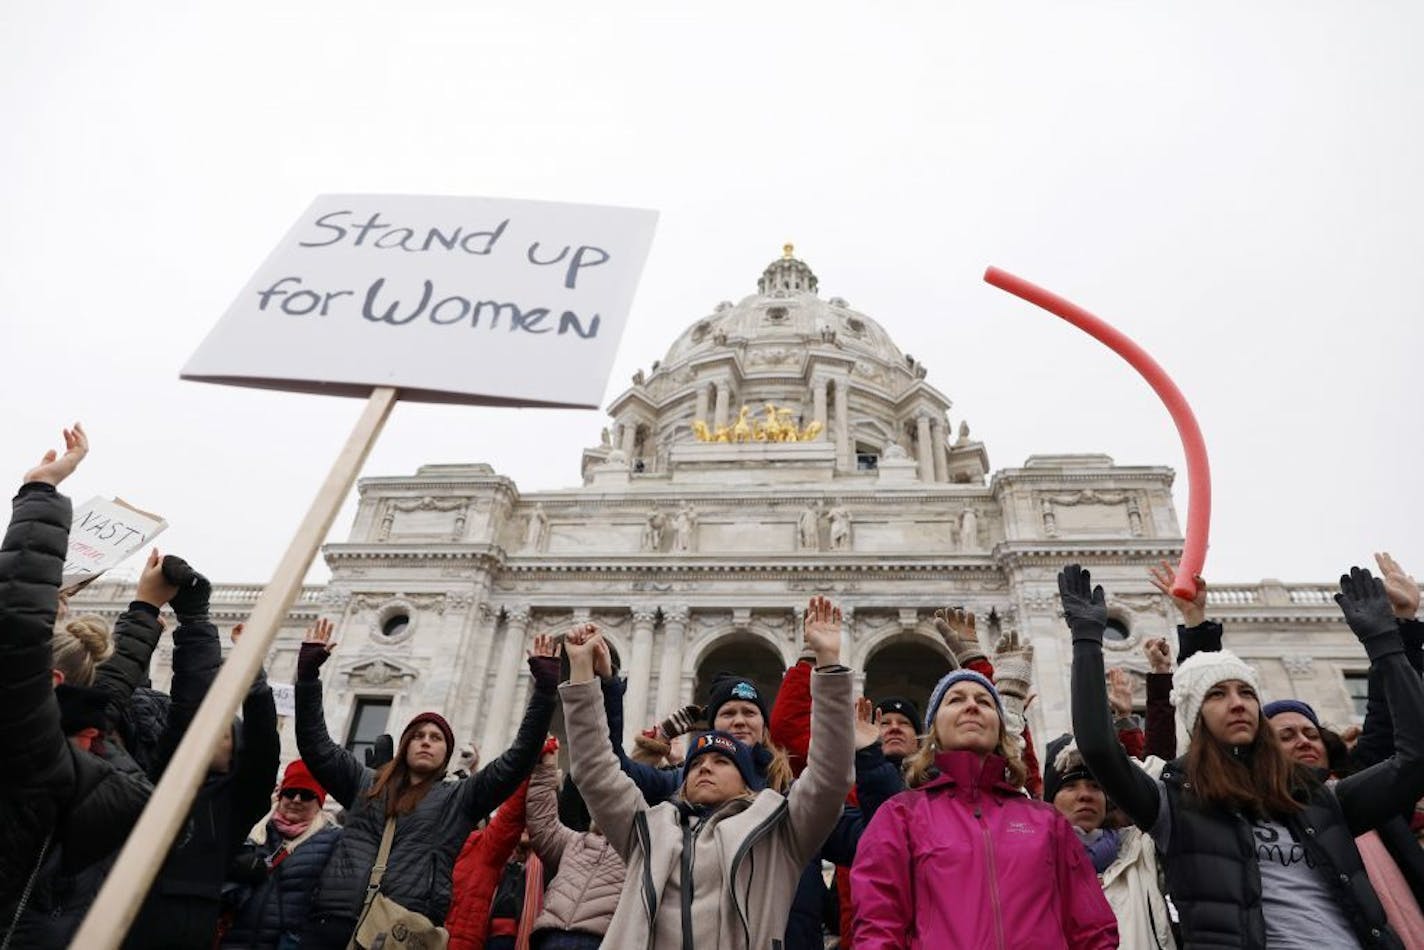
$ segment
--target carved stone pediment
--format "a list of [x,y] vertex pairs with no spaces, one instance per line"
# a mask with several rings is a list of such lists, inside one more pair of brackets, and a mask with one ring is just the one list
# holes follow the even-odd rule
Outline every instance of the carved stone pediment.
[[351,686],[400,688],[419,677],[419,672],[413,667],[394,659],[379,657],[353,664],[338,671],[339,675],[344,675]]

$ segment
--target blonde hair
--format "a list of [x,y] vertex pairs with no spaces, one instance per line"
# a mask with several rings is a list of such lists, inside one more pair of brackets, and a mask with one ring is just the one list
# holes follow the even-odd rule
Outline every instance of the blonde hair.
[[52,653],[51,666],[62,674],[64,683],[73,686],[88,687],[94,682],[97,667],[114,653],[114,645],[108,625],[101,617],[94,615],[81,615],[57,624],[54,630],[51,647]]
[[768,764],[765,773],[766,787],[781,794],[785,794],[789,788],[794,778],[788,754],[784,748],[767,739],[761,744],[772,753],[772,758]]
[[[907,788],[917,788],[940,774],[934,764],[935,757],[941,750],[932,729],[931,734],[921,737],[919,748],[914,754],[906,759],[903,767]],[[1029,771],[1022,757],[1023,743],[1022,738],[1010,734],[1001,718],[999,726],[999,736],[993,754],[1000,756],[1005,762],[1004,779],[1014,786],[1023,788]]]

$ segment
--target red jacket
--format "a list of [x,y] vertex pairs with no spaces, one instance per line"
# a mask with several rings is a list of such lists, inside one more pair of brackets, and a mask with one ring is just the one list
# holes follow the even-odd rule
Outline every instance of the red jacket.
[[981,760],[969,751],[951,751],[935,757],[941,774],[921,787],[900,793],[880,807],[860,840],[851,877],[856,916],[854,939],[856,950],[899,950],[903,948],[989,947],[1058,950],[1106,950],[1119,946],[1116,920],[1085,851],[1069,823],[1051,805],[1028,798],[1002,779],[1004,760],[994,755]]
[[491,903],[505,866],[521,838],[525,823],[525,806],[528,783],[527,778],[496,812],[485,829],[472,832],[465,842],[453,868],[452,901],[444,923],[449,935],[449,950],[482,950],[488,933]]

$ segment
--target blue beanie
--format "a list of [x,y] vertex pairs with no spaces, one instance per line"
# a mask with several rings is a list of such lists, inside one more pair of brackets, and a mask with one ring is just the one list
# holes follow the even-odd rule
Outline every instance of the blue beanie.
[[1265,705],[1261,711],[1268,720],[1280,714],[1288,712],[1295,712],[1306,718],[1319,729],[1320,724],[1317,714],[1309,704],[1297,699],[1285,699],[1271,702]]
[[943,677],[937,684],[932,692],[924,721],[924,730],[926,734],[932,733],[934,720],[940,705],[948,689],[957,683],[966,681],[976,683],[988,691],[995,703],[1001,722],[1005,721],[1005,712],[1000,695],[992,683],[980,673],[969,669],[960,669],[951,672]]
[[702,755],[716,753],[731,759],[735,764],[749,790],[757,792],[765,788],[765,780],[755,767],[751,748],[736,739],[726,732],[718,731],[707,731],[699,734],[692,742],[683,763],[679,786],[684,787],[695,760]]

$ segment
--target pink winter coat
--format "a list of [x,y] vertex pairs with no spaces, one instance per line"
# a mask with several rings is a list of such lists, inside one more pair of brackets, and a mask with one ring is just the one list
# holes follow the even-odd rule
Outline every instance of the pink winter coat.
[[900,793],[880,807],[859,841],[851,876],[856,915],[855,950],[891,948],[1013,948],[1093,950],[1118,947],[1117,923],[1085,852],[1068,822],[1050,804],[1033,800],[1003,780],[1004,760],[992,755],[981,761],[975,752],[941,752],[935,759],[940,775],[919,788]]

